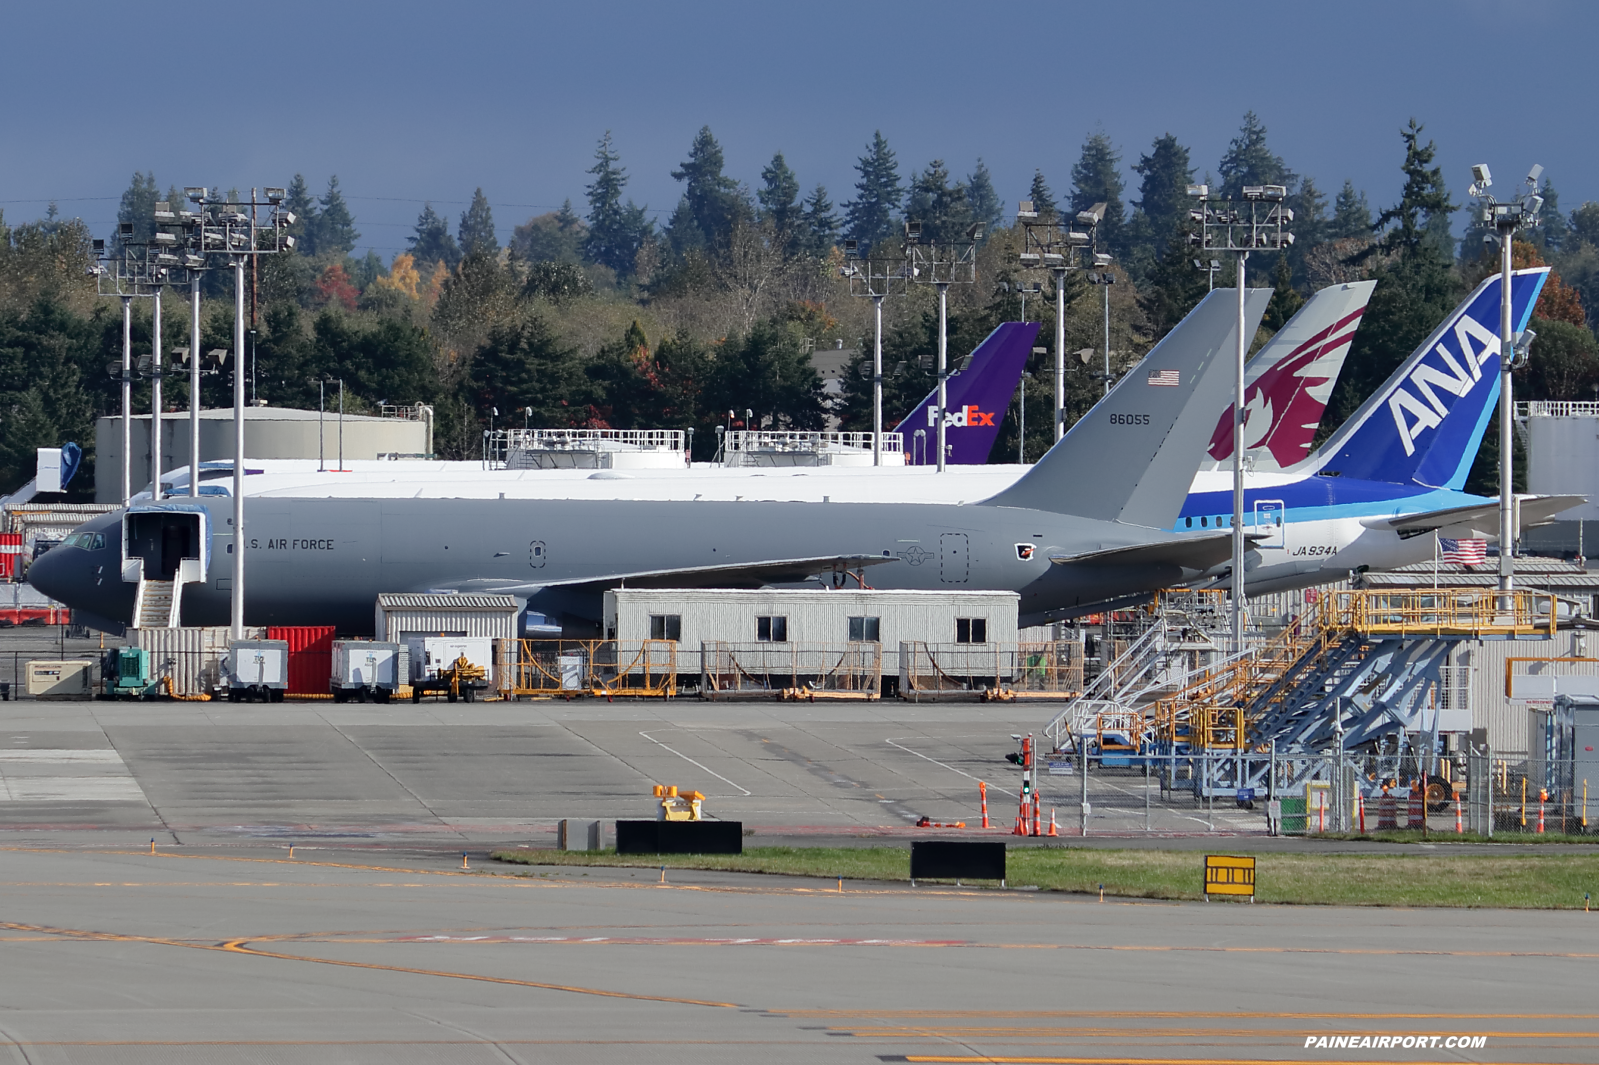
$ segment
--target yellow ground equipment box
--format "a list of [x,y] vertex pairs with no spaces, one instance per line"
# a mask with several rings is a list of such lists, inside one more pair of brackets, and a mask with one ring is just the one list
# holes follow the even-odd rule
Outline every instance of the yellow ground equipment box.
[[26,693],[39,698],[76,699],[91,698],[93,693],[94,674],[97,663],[85,660],[69,660],[26,662]]
[[702,819],[702,803],[705,796],[697,791],[687,791],[680,793],[678,787],[655,785],[653,791],[657,804],[657,821],[698,821]]

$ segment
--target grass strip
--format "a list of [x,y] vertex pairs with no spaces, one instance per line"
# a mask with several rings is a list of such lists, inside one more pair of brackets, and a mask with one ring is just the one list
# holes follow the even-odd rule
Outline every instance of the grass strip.
[[[1585,892],[1599,895],[1599,855],[1437,855],[1257,854],[1256,885],[1258,902],[1309,905],[1583,909]],[[1035,886],[1042,890],[1096,894],[1102,884],[1108,897],[1201,900],[1203,853],[1190,851],[1110,850],[1064,847],[1027,847],[1010,850],[1006,867],[1010,887]],[[617,856],[614,851],[570,852],[540,849],[503,850],[492,855],[500,861],[533,865],[623,867],[716,870],[858,880],[909,881],[909,848],[753,847],[741,855]],[[1218,847],[1218,853],[1251,855],[1249,848]]]

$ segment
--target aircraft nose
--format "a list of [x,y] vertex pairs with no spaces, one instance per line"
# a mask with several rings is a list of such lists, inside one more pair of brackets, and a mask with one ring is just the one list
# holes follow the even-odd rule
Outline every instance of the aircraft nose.
[[52,549],[32,562],[27,573],[27,583],[50,598],[59,602],[67,602],[71,590],[63,559],[64,552],[59,549]]

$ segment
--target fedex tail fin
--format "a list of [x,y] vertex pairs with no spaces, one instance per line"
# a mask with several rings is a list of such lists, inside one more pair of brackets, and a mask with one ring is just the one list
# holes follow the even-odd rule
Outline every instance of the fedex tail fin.
[[[947,464],[986,464],[1040,327],[1039,323],[1002,323],[975,349],[964,367],[949,377],[946,389],[946,407],[949,419],[946,430]],[[896,427],[913,462],[937,464],[937,456],[930,453],[936,449],[938,394],[936,388]],[[923,430],[931,448],[912,446],[917,429]]]
[[[1497,273],[1479,285],[1304,466],[1305,472],[1458,490],[1463,487],[1500,392],[1500,278]],[[1512,280],[1512,323],[1517,333],[1525,328],[1549,271],[1547,267],[1515,271]]]
[[[1363,281],[1331,286],[1316,293],[1253,358],[1247,367],[1244,434],[1246,453],[1254,471],[1278,472],[1304,460],[1311,453],[1314,437],[1376,282]],[[1230,402],[1217,424],[1209,445],[1210,469],[1231,464],[1233,449],[1233,410]]]
[[[1218,410],[1227,403],[1237,343],[1238,316],[1235,289],[1213,291],[1137,364],[1020,479],[984,504],[1021,507],[1156,528],[1169,528],[1177,517],[1204,452]],[[1248,291],[1243,318],[1247,336],[1253,337],[1272,294],[1268,288]]]

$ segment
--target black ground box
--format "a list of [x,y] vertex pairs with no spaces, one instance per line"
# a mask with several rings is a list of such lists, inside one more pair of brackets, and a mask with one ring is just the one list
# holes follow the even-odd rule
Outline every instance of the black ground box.
[[616,849],[618,854],[742,854],[742,822],[712,821],[656,821],[633,820],[616,822]]

